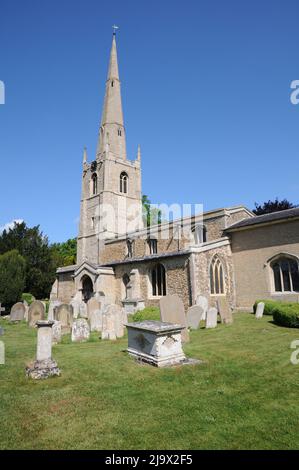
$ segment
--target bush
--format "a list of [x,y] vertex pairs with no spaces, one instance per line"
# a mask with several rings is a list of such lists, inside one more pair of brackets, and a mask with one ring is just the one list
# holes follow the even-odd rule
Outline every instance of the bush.
[[22,301],[26,301],[29,306],[35,299],[35,298],[32,294],[28,293],[23,293],[22,296]]
[[281,306],[283,307],[286,306],[291,306],[296,305],[298,304],[291,303],[287,303],[278,301],[270,300],[257,300],[254,305],[253,308],[254,315],[256,312],[257,305],[259,302],[263,302],[265,304],[264,311],[264,315],[273,315],[273,311],[277,308]]
[[25,276],[26,264],[25,259],[21,256],[17,250],[11,250],[0,256],[0,302],[9,308],[16,302],[21,300],[21,296],[25,286]]
[[294,304],[283,305],[283,304],[278,306],[278,307],[273,310],[273,321],[279,325],[294,328],[299,328],[299,304],[294,303]]
[[137,311],[136,313],[131,316],[131,320],[134,322],[138,322],[146,320],[155,320],[160,321],[160,311],[158,307],[146,307],[145,309]]

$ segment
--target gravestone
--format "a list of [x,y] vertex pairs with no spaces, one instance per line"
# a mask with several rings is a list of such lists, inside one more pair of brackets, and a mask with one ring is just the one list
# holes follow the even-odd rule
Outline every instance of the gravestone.
[[264,310],[265,304],[264,302],[259,302],[257,305],[255,316],[258,319],[263,317]]
[[196,299],[196,305],[198,305],[203,309],[203,313],[202,320],[206,320],[206,316],[208,308],[208,302],[207,298],[201,295],[198,295]]
[[11,307],[10,317],[10,321],[12,322],[16,322],[24,320],[25,314],[25,310],[26,310],[24,305],[22,302],[18,302]]
[[66,304],[62,304],[57,307],[55,307],[54,312],[54,319],[62,323],[61,324],[63,334],[69,332],[73,322],[73,309],[71,305]]
[[221,297],[217,299],[216,303],[218,312],[220,316],[221,320],[221,322],[225,324],[229,324],[233,323],[233,319],[231,310],[226,298],[225,297]]
[[124,336],[124,321],[126,317],[124,314],[123,309],[119,305],[113,304],[105,306],[102,316],[103,319],[102,324],[102,330],[101,339],[106,339],[115,340],[116,338],[120,338]]
[[194,305],[189,308],[187,312],[186,319],[187,317],[187,326],[193,329],[198,329],[200,322],[203,318],[204,311],[200,305]]
[[80,313],[80,301],[75,298],[73,298],[70,302],[70,304],[73,308],[73,318],[76,319],[79,317]]
[[60,374],[57,364],[52,358],[52,331],[53,321],[47,321],[43,320],[36,322],[37,330],[37,346],[36,359],[34,363],[30,364],[26,367],[26,375],[33,379],[43,379],[47,378],[51,376],[59,376]]
[[206,323],[205,327],[208,328],[213,328],[217,327],[217,319],[218,313],[217,308],[213,307],[208,309],[206,317]]
[[29,312],[28,314],[29,310],[29,306],[26,300],[23,301],[23,302],[25,309],[24,319],[27,323],[28,322],[28,318]]
[[81,303],[80,301],[79,308],[79,317],[82,318],[88,318],[87,307],[86,303],[82,301]]
[[61,342],[62,334],[62,326],[60,321],[55,320],[53,325],[52,328],[52,344],[57,344]]
[[48,314],[48,320],[54,321],[54,312],[55,308],[61,305],[61,302],[57,299],[52,299],[54,300],[50,300]]
[[176,293],[172,295],[166,295],[160,299],[160,309],[161,321],[163,322],[177,324],[184,326],[181,334],[182,338],[182,342],[189,342],[189,333],[187,327],[186,317],[183,303],[181,299]]
[[74,321],[72,325],[72,334],[71,338],[73,342],[81,342],[86,341],[89,339],[90,333],[90,329],[87,320],[83,318],[79,318]]
[[28,316],[29,326],[35,326],[36,322],[40,320],[44,320],[45,318],[45,308],[42,302],[38,300],[34,300],[31,304],[28,311]]
[[87,312],[88,318],[90,317],[91,313],[96,311],[96,312],[101,310],[101,304],[97,298],[93,297],[89,299],[87,303]]
[[93,332],[93,331],[100,332],[102,329],[102,312],[99,310],[98,310],[90,313],[89,315],[90,331]]

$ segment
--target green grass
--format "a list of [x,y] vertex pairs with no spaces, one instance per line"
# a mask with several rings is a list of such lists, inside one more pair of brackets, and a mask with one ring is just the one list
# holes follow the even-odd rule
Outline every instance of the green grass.
[[26,324],[10,324],[2,319],[0,323],[6,330],[3,337],[6,347],[6,365],[0,365],[0,449],[235,449],[299,449],[298,424],[299,420],[298,391],[299,366],[290,365],[291,341],[299,338],[299,331],[274,325],[268,316],[256,321],[252,314],[235,314],[234,325],[218,325],[217,329],[191,331],[191,342],[183,348],[188,356],[205,360],[204,364],[162,370],[148,366],[139,366],[123,351],[128,343],[126,338],[112,342],[97,340],[97,334],[93,334],[90,342],[82,344],[72,344],[66,337],[63,343],[53,347],[53,355],[62,371],[62,376],[37,382],[26,379],[24,371],[25,363],[35,357],[36,330],[28,328]]

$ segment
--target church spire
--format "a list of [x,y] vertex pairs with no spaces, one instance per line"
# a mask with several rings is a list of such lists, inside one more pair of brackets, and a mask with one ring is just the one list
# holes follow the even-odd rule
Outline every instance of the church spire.
[[107,157],[107,141],[109,144],[109,156],[111,152],[111,157],[122,159],[126,159],[126,144],[124,124],[122,106],[121,93],[118,66],[116,39],[115,31],[113,34],[112,42],[106,87],[103,110],[97,150],[97,156],[100,158]]

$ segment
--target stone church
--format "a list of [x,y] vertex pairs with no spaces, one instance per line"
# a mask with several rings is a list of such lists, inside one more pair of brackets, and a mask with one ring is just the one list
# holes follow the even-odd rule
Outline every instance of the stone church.
[[135,160],[128,160],[126,148],[126,130],[124,125],[115,33],[113,35],[104,102],[95,160],[88,163],[85,150],[83,160],[80,223],[76,265],[59,268],[51,296],[65,303],[73,301],[87,302],[93,295],[102,302],[122,305],[129,311],[135,311],[145,306],[158,305],[162,295],[177,293],[181,297],[186,308],[196,303],[197,296],[202,295],[208,299],[211,306],[221,297],[225,297],[233,309],[251,309],[256,299],[268,298],[299,301],[299,209],[293,209],[257,217],[248,209],[242,205],[217,209],[191,217],[162,223],[149,227],[144,226],[142,215],[141,168],[141,154],[139,146]]

